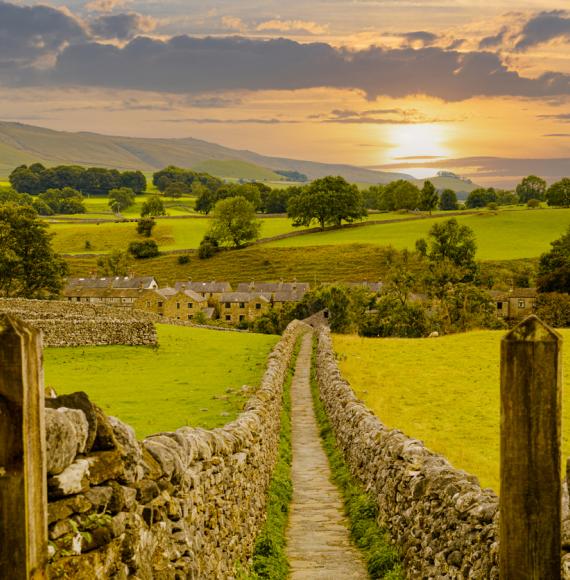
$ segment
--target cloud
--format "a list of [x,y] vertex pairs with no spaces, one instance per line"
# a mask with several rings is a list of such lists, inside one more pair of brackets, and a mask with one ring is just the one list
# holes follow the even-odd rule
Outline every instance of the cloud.
[[122,13],[113,15],[105,15],[91,21],[90,26],[91,33],[98,38],[109,39],[128,40],[138,35],[138,34],[152,31],[156,26],[156,22],[153,18],[135,13]]
[[503,27],[497,34],[485,37],[479,43],[479,48],[482,49],[494,48],[502,45],[506,38],[509,31],[508,27]]
[[570,138],[570,133],[550,133],[552,134],[546,134],[542,136],[544,137],[565,138]]
[[520,51],[525,51],[534,46],[556,39],[562,39],[566,41],[570,41],[570,13],[562,10],[541,12],[526,22],[521,31],[515,46],[515,50]]
[[402,37],[406,40],[408,44],[414,46],[418,45],[425,46],[430,46],[434,44],[438,39],[438,35],[425,31],[416,31],[403,34]]
[[[419,94],[427,94],[448,101],[460,101],[476,96],[509,96],[544,97],[570,94],[570,74],[547,72],[536,78],[523,77],[503,63],[498,55],[487,52],[459,52],[438,47],[387,49],[376,46],[361,50],[337,48],[325,43],[302,44],[288,39],[257,40],[240,37],[216,38],[197,38],[178,36],[165,41],[143,37],[136,38],[122,48],[93,42],[70,45],[61,52],[54,68],[44,81],[69,85],[84,85],[183,93],[194,93],[227,90],[290,90],[319,87],[362,90],[371,100],[381,95],[397,98]],[[37,76],[27,82],[41,82]]]
[[193,107],[198,108],[225,108],[239,106],[242,102],[242,100],[238,98],[228,98],[215,96],[213,97],[203,97],[191,98],[187,99],[187,104]]
[[39,57],[56,52],[71,42],[79,42],[86,39],[86,33],[80,22],[68,14],[60,10],[46,6],[23,6],[7,3],[0,0],[0,69],[11,66],[31,64]]
[[254,124],[273,125],[287,123],[297,123],[300,121],[274,118],[249,118],[235,119],[213,118],[173,118],[169,119],[161,119],[160,122],[171,123],[187,122],[195,124],[234,124],[238,125],[243,124]]
[[242,19],[236,17],[230,16],[225,16],[221,18],[221,23],[224,29],[226,29],[238,31],[242,31],[246,29],[246,26]]
[[328,26],[319,24],[313,21],[297,20],[287,20],[273,19],[261,23],[257,25],[256,30],[259,32],[272,32],[303,33],[315,35],[325,34],[328,30]]
[[363,111],[345,110],[334,110],[322,120],[326,123],[353,124],[415,124],[445,122],[451,122],[450,119],[431,118],[424,115],[416,109],[405,109],[396,108],[392,109],[371,109]]
[[85,8],[90,11],[97,12],[109,13],[118,8],[121,8],[128,4],[134,0],[92,0],[85,5]]
[[550,120],[554,120],[566,123],[570,121],[570,113],[563,113],[559,114],[547,114],[539,115],[538,117],[539,119]]

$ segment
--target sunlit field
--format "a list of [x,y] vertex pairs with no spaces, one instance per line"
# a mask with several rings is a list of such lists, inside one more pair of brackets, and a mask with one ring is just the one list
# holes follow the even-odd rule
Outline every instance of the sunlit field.
[[60,394],[83,391],[108,414],[115,416],[134,427],[139,439],[156,432],[174,430],[185,425],[211,428],[223,425],[235,418],[251,393],[241,393],[242,385],[257,387],[265,370],[267,356],[280,337],[245,333],[222,332],[196,328],[158,325],[159,348],[132,346],[107,346],[64,348],[48,348],[44,350],[45,382]]
[[[446,456],[454,466],[478,476],[483,486],[499,491],[500,340],[505,333],[500,331],[479,331],[430,339],[376,339],[342,335],[334,335],[334,348],[338,355],[341,372],[357,394],[388,427],[400,429],[408,435],[423,440],[430,449]],[[570,457],[570,391],[567,387],[563,394],[563,458]],[[564,356],[565,367],[570,369],[570,353],[567,349]],[[562,330],[565,341],[570,340],[570,330]]]

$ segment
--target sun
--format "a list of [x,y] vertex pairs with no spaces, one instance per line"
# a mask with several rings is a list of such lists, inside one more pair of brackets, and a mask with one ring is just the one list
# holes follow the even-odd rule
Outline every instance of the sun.
[[388,151],[387,154],[391,162],[397,162],[403,158],[448,157],[452,153],[447,143],[449,136],[449,127],[442,124],[431,123],[423,124],[395,125],[388,130],[388,137],[391,147]]

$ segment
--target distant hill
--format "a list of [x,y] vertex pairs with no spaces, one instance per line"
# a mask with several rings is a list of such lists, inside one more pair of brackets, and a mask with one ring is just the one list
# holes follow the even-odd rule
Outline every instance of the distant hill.
[[283,179],[272,172],[279,170],[297,171],[313,179],[329,175],[341,175],[351,182],[384,183],[397,179],[413,179],[408,174],[376,171],[349,165],[332,164],[265,156],[246,150],[236,150],[193,138],[180,139],[138,138],[111,136],[84,132],[74,133],[57,131],[24,124],[0,121],[0,177],[7,176],[15,166],[38,161],[47,165],[70,164],[116,168],[121,170],[134,169],[151,172],[169,165],[174,165],[186,168],[211,168],[215,175],[248,179]]
[[440,191],[446,189],[450,189],[456,192],[458,199],[462,200],[466,199],[469,193],[481,186],[450,172],[439,172],[445,174],[443,175],[439,174],[432,177],[428,177],[423,179],[416,179],[412,181],[420,188],[423,186],[424,182],[428,180],[432,182],[436,189]]

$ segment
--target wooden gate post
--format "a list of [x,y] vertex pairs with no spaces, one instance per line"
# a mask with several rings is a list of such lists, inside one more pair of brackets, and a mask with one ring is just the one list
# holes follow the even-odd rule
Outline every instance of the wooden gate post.
[[41,335],[29,326],[4,314],[0,314],[0,578],[15,580],[37,579],[44,578],[47,559],[47,506],[44,402]]
[[534,315],[527,318],[504,337],[501,346],[501,475],[500,504],[500,580],[556,580],[561,578],[561,443],[562,337]]

